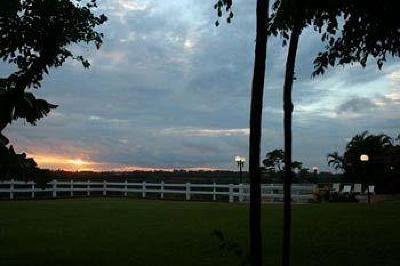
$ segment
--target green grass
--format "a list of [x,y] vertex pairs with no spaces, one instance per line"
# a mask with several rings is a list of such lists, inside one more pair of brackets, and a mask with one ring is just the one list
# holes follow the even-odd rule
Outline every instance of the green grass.
[[[42,200],[34,201],[0,201],[0,265],[91,265],[152,265],[156,266],[179,265],[239,265],[238,259],[229,253],[222,257],[218,247],[218,241],[210,235],[214,229],[220,229],[231,239],[247,247],[248,222],[247,217],[248,212],[247,205],[239,204],[191,202],[177,202],[107,198],[91,199]],[[369,207],[365,204],[323,204],[295,205],[293,212],[293,265],[344,265],[359,266],[377,265],[398,266],[400,262],[400,201],[394,201],[383,203],[376,203]],[[282,205],[263,205],[263,224],[265,265],[280,265]]]

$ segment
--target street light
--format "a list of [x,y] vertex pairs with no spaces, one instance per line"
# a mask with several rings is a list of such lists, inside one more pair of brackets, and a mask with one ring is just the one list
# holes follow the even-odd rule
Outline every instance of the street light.
[[313,167],[312,170],[315,177],[318,173],[319,171],[319,168],[317,167]]
[[242,166],[243,168],[245,161],[246,163],[246,159],[245,158],[238,155],[236,155],[234,159],[238,166],[240,171],[240,184],[242,184]]
[[[361,154],[360,159],[360,161],[364,163],[366,165],[369,160],[369,156],[366,154]],[[367,188],[368,200],[368,204],[370,204],[370,195],[369,186],[367,183]],[[364,170],[366,175],[367,171],[367,170]],[[364,176],[363,179],[364,181]]]
[[367,154],[363,154],[360,156],[360,160],[364,162],[365,162],[369,161],[369,156]]

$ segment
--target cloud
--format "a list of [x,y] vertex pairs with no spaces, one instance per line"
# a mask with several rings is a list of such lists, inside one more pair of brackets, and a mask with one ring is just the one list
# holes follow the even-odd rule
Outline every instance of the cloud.
[[162,129],[160,132],[161,135],[172,136],[182,136],[205,137],[220,137],[241,136],[248,136],[249,134],[249,130],[248,128],[238,129],[201,129],[181,128],[169,128],[165,129]]
[[397,116],[398,110],[398,106],[400,103],[400,93],[398,89],[400,82],[400,72],[397,68],[385,75],[382,75],[390,82],[381,90],[375,89],[375,95],[367,97],[353,96],[336,107],[336,116],[351,119],[363,117],[367,117],[372,120],[385,119],[391,119]]
[[[210,1],[176,0],[161,1],[153,0],[99,0],[100,12],[104,12],[110,19],[101,29],[105,34],[104,45],[98,50],[76,45],[75,49],[90,59],[91,67],[87,71],[77,64],[69,63],[58,69],[51,69],[41,88],[35,92],[38,96],[59,105],[58,109],[40,122],[37,127],[31,127],[20,121],[8,128],[5,133],[20,151],[86,161],[114,168],[125,167],[166,168],[196,167],[236,169],[231,157],[236,153],[245,156],[248,152],[248,137],[250,93],[254,56],[255,24],[255,2],[242,0],[234,2],[235,16],[232,24],[221,23],[220,27],[215,27],[216,14]],[[294,159],[304,162],[307,167],[317,166],[321,169],[326,169],[326,153],[339,149],[345,144],[345,140],[364,130],[379,130],[384,128],[388,133],[394,132],[398,123],[400,72],[399,63],[389,59],[381,72],[373,62],[364,69],[356,65],[331,69],[323,76],[311,80],[313,58],[321,48],[318,34],[307,29],[300,38],[293,95],[295,106],[293,125],[294,143]],[[271,150],[282,146],[282,90],[287,49],[281,47],[281,39],[269,39],[263,117],[262,155]],[[0,66],[0,73],[10,73],[10,67],[3,62]]]
[[398,84],[399,82],[400,84],[400,69],[397,69],[392,72],[388,74],[387,75],[388,78],[393,82]]
[[336,111],[338,113],[336,114],[353,113],[359,113],[363,111],[368,111],[373,109],[377,107],[377,105],[371,99],[364,97],[354,97],[339,105]]
[[142,11],[147,9],[149,5],[144,2],[146,1],[126,0],[108,0],[106,1],[105,1],[101,4],[99,4],[100,7],[108,16],[119,18],[120,22],[122,23],[126,23],[126,17],[130,15],[133,12]]
[[112,61],[116,63],[120,63],[125,60],[127,56],[125,52],[114,51],[111,51],[107,52],[103,52],[102,55],[103,56],[107,59]]

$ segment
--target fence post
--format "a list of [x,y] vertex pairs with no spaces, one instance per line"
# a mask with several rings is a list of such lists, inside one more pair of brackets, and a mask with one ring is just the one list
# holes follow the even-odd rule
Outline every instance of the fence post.
[[317,200],[317,196],[319,193],[319,188],[317,184],[314,184],[312,188],[312,194],[313,200],[317,201],[315,200]]
[[74,196],[73,185],[73,179],[71,179],[70,182],[70,196],[73,197]]
[[234,201],[233,194],[233,184],[230,184],[229,187],[229,202],[233,203],[232,202]]
[[191,196],[190,198],[190,183],[186,183],[186,200],[190,200]]
[[88,180],[87,183],[87,196],[90,196],[90,180]]
[[54,199],[57,195],[57,180],[53,179],[52,190],[52,195]]
[[107,184],[106,180],[103,180],[103,196],[106,196],[107,194]]
[[31,198],[34,198],[35,196],[35,185],[34,181],[32,181],[31,190]]
[[11,179],[10,184],[10,199],[14,199],[14,179]]
[[145,198],[146,196],[146,183],[144,180],[142,183],[142,197]]
[[164,182],[162,179],[161,184],[161,188],[160,186],[161,192],[161,196],[160,194],[161,199],[164,199]]
[[213,182],[213,200],[216,201],[216,184],[217,183]]
[[243,202],[243,184],[240,184],[239,187],[239,202]]
[[125,179],[125,187],[124,196],[127,197],[128,197],[128,181],[129,180]]

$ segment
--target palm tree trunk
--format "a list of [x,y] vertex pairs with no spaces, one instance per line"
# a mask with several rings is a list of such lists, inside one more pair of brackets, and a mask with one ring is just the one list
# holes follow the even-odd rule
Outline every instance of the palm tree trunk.
[[257,19],[256,28],[256,37],[255,60],[251,95],[250,118],[249,155],[250,198],[249,227],[250,262],[252,266],[262,266],[262,245],[261,222],[261,183],[260,160],[262,125],[262,113],[264,88],[265,68],[267,44],[267,19],[269,15],[269,0],[257,0],[257,8],[256,13]]
[[294,71],[299,38],[302,28],[300,23],[296,23],[291,34],[288,53],[285,78],[283,98],[284,106],[284,135],[285,133],[284,142],[285,149],[284,158],[285,165],[284,186],[284,213],[283,236],[282,265],[285,266],[289,266],[290,264],[291,229],[291,184],[293,175],[292,166],[292,114],[293,110],[292,95],[292,87],[294,79]]

